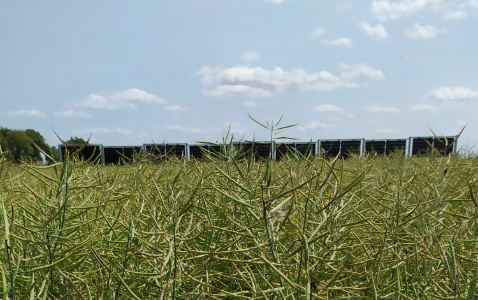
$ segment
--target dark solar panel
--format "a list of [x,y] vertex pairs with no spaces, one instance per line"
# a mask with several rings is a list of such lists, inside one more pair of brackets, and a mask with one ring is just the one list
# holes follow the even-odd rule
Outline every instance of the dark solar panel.
[[316,155],[316,150],[315,143],[309,142],[305,142],[301,143],[295,143],[295,148],[297,151],[305,156],[314,155]]
[[126,146],[124,147],[123,148],[123,154],[126,160],[127,159],[132,160],[134,157],[142,154],[142,150],[143,148],[139,146],[135,146],[131,147]]
[[166,150],[166,148],[164,144],[149,144],[144,146],[145,152],[148,158],[149,159],[156,162],[160,162],[164,160],[165,160]]
[[431,137],[427,138],[413,138],[412,143],[412,155],[423,155],[431,152],[432,149],[430,148],[429,144],[433,144],[433,139],[434,138]]
[[386,154],[388,155],[394,152],[399,150],[404,151],[406,147],[406,140],[404,139],[398,139],[396,140],[387,140],[386,143]]
[[165,144],[165,149],[167,157],[174,156],[178,158],[184,158],[186,157],[187,149],[187,145],[185,144]]
[[341,157],[345,159],[349,157],[351,154],[355,154],[360,155],[361,153],[362,140],[342,140],[341,143]]
[[[81,160],[96,160],[100,158],[101,154],[101,146],[99,145],[87,145],[79,152],[75,155]],[[71,155],[75,152],[83,147],[83,145],[67,145],[67,148],[70,155]],[[64,145],[60,145],[60,151],[62,156],[62,160],[64,160],[65,159],[66,149]]]
[[123,147],[104,147],[103,149],[104,155],[104,159],[103,163],[106,164],[118,164],[122,163],[123,153]]
[[280,160],[288,154],[294,147],[294,145],[293,144],[281,143],[283,144],[278,144],[276,147],[276,159],[277,161]]
[[386,141],[382,140],[378,141],[379,140],[366,140],[365,143],[365,150],[367,153],[371,153],[374,152],[381,155],[385,154]]
[[237,143],[233,144],[234,150],[240,158],[244,158],[250,156],[248,155],[253,155],[256,160],[261,159],[268,158],[272,148],[270,143],[252,142],[244,142],[242,143]]
[[254,147],[256,158],[261,159],[266,159],[270,157],[272,151],[272,147],[271,143],[256,143],[255,142]]
[[208,147],[203,145],[189,145],[189,149],[190,159],[202,159],[204,156],[204,152],[202,151],[207,151],[208,149]]
[[453,146],[450,146],[451,143],[453,143],[455,138],[453,137],[444,137],[440,137],[437,139],[436,137],[434,140],[433,146],[439,151],[441,155],[449,155],[449,154],[454,152]]
[[329,141],[331,140],[327,141],[320,141],[319,145],[320,149],[321,156],[328,158],[335,157],[340,154],[340,142],[339,140]]

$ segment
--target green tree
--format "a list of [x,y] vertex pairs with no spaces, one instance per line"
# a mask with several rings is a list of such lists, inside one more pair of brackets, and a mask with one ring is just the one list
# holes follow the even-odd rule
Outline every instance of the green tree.
[[67,145],[83,145],[87,143],[88,142],[83,139],[78,137],[72,137],[64,143]]
[[[45,157],[48,164],[50,164],[54,162],[53,160],[48,157],[49,156],[53,158],[58,161],[59,159],[59,153],[56,147],[50,147],[42,135],[38,132],[32,129],[26,129],[25,132],[32,142],[45,153],[49,155]],[[38,158],[39,156],[41,160],[41,157],[40,150],[35,147],[34,148],[34,157]]]
[[8,142],[5,136],[4,137],[4,132],[2,132],[2,128],[0,128],[0,147],[1,147],[3,152],[7,151],[9,147],[8,146]]
[[[2,151],[6,153],[6,157],[10,160],[17,163],[21,161],[31,162],[35,161],[42,162],[43,160],[41,153],[42,151],[50,155],[50,156],[55,155],[55,151],[49,147],[46,141],[40,133],[32,129],[22,130],[14,130],[2,127],[0,127],[0,144]],[[52,160],[47,157],[47,162],[52,163]]]
[[24,131],[18,130],[10,130],[7,134],[8,145],[9,147],[7,156],[15,162],[20,162],[20,161],[29,159],[34,160],[41,161],[41,157],[38,150],[35,149],[28,135]]

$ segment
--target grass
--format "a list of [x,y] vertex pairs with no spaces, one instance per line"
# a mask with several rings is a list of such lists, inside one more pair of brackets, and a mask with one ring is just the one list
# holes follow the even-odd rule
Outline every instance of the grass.
[[477,212],[478,159],[464,156],[406,158],[398,152],[390,156],[352,157],[346,160],[330,160],[291,153],[279,162],[256,161],[250,156],[212,156],[204,161],[186,161],[172,158],[159,164],[153,164],[139,159],[124,166],[105,166],[71,159],[50,166],[14,165],[2,159],[0,169],[0,231],[4,237],[0,246],[1,296],[5,299],[346,299],[475,299],[478,271],[478,235]]

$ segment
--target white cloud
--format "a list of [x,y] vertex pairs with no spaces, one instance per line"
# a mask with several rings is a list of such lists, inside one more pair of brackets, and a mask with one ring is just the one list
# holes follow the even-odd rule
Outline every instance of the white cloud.
[[398,19],[402,17],[422,10],[429,9],[436,9],[443,4],[447,0],[404,0],[400,2],[395,2],[382,0],[380,1],[373,1],[371,5],[371,12],[379,19],[383,21],[393,19]]
[[228,122],[224,123],[224,125],[228,129],[230,134],[237,134],[242,135],[246,134],[248,127],[238,123],[233,122],[229,123]]
[[384,76],[381,70],[375,69],[366,64],[362,63],[354,65],[348,65],[344,63],[340,63],[339,66],[342,71],[341,77],[349,81],[359,77],[363,77],[372,79],[377,80],[383,79]]
[[415,39],[427,39],[436,37],[438,33],[444,33],[445,31],[438,30],[438,29],[433,26],[429,25],[425,25],[415,24],[414,25],[413,29],[410,29],[405,32],[405,36],[408,38]]
[[454,86],[456,87],[442,87],[431,91],[427,96],[432,97],[443,100],[459,100],[478,99],[478,91],[467,88]]
[[196,128],[188,128],[178,125],[172,125],[164,127],[164,129],[172,131],[175,131],[185,133],[201,133],[201,130]]
[[165,110],[170,111],[182,111],[186,110],[186,108],[179,105],[172,105],[165,107]]
[[342,112],[342,109],[334,105],[326,104],[322,104],[324,105],[318,105],[313,108],[314,111],[321,112]]
[[326,124],[319,121],[312,121],[304,125],[298,127],[298,130],[302,131],[311,130],[322,129],[326,129],[332,127],[332,126]]
[[380,24],[376,25],[377,26],[372,26],[369,24],[365,23],[361,23],[360,27],[365,31],[365,33],[374,39],[381,40],[379,39],[384,39],[388,38],[388,34],[384,27]]
[[120,92],[116,92],[109,95],[90,94],[89,96],[82,101],[73,104],[74,107],[79,107],[93,109],[106,109],[110,110],[127,109],[135,109],[138,103],[151,104],[165,104],[168,102],[166,100],[160,97],[141,90],[135,88],[131,88],[131,89]]
[[411,111],[418,111],[433,112],[438,110],[439,109],[435,106],[431,105],[420,104],[416,104],[418,105],[412,105],[408,106],[408,109]]
[[322,27],[318,26],[320,27],[316,27],[314,30],[309,36],[310,39],[314,39],[319,37],[323,35],[324,33],[325,35],[326,30]]
[[285,0],[266,0],[263,2],[268,3],[280,4],[283,3]]
[[206,95],[217,97],[240,95],[245,95],[255,97],[264,97],[291,91],[321,91],[332,90],[342,88],[355,88],[363,86],[364,82],[358,84],[358,80],[368,79],[377,80],[384,78],[382,71],[371,67],[365,64],[349,65],[341,63],[339,67],[341,70],[341,74],[337,75],[324,71],[309,73],[302,69],[294,69],[286,71],[279,67],[269,70],[258,67],[251,68],[247,67],[215,68],[205,67],[199,70],[196,74],[201,80],[204,85],[216,85],[213,89],[204,91]]
[[131,130],[120,128],[115,128],[115,132],[123,135],[129,135],[133,134],[133,131]]
[[65,110],[53,113],[56,117],[65,118],[85,118],[90,117],[92,116],[88,113],[80,110],[81,111],[70,109],[69,110]]
[[214,97],[230,96],[237,95],[247,95],[253,97],[262,97],[271,96],[274,94],[267,90],[260,88],[255,88],[250,86],[237,84],[239,85],[221,85],[217,86],[214,90],[204,92],[206,95]]
[[461,10],[451,11],[447,12],[445,16],[445,19],[463,19],[467,17],[468,16],[468,12],[465,10],[463,10],[459,9]]
[[257,103],[252,101],[244,101],[243,104],[245,107],[257,107]]
[[335,40],[329,41],[323,41],[324,44],[328,46],[346,47],[352,47],[352,39],[348,38],[340,38]]
[[376,106],[369,106],[365,108],[366,111],[374,113],[399,113],[399,109],[395,107],[384,106],[380,106],[374,105]]
[[249,63],[256,61],[261,57],[261,54],[258,52],[248,51],[250,52],[245,52],[241,54],[241,59],[246,62]]
[[15,117],[46,117],[46,115],[43,111],[37,110],[32,110],[22,109],[20,110],[13,111],[9,111],[6,113],[10,116]]
[[397,133],[397,130],[389,128],[383,127],[375,129],[375,132],[383,134],[393,134]]

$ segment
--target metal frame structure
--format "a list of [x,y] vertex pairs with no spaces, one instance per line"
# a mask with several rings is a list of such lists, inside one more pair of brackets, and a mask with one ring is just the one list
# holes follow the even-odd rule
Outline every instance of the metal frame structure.
[[[457,136],[446,136],[432,137],[410,137],[406,139],[392,139],[376,140],[354,139],[321,140],[308,142],[260,142],[253,141],[235,142],[228,144],[195,144],[179,143],[145,144],[141,146],[104,146],[100,144],[88,145],[76,155],[81,159],[92,159],[98,160],[103,164],[122,164],[124,160],[119,157],[132,158],[137,153],[141,153],[146,158],[151,158],[157,162],[168,160],[171,155],[189,160],[194,159],[202,159],[205,152],[219,152],[224,147],[233,154],[244,152],[244,157],[249,151],[253,151],[254,159],[265,159],[271,156],[272,160],[280,160],[292,149],[296,150],[303,155],[309,155],[325,157],[333,157],[348,158],[349,153],[355,153],[360,156],[373,150],[379,155],[389,155],[398,148],[404,149],[404,155],[408,157],[430,153],[432,150],[426,140],[443,155],[457,152]],[[68,145],[67,147],[71,153],[81,148],[84,145]],[[59,145],[61,156],[59,161],[63,161],[66,149],[64,145]],[[445,145],[445,139],[449,144],[454,143],[451,147]]]
[[143,155],[143,146],[103,146],[102,157],[101,155],[101,160],[103,164],[123,164],[125,160],[131,160],[137,155]]
[[64,158],[67,148],[70,155],[84,146],[84,147],[81,151],[77,153],[78,158],[82,160],[89,159],[93,158],[95,160],[100,159],[101,163],[103,160],[103,145],[99,144],[91,144],[85,146],[81,144],[77,144],[69,145],[66,146],[62,144],[60,145],[59,146],[60,154],[60,159],[61,163],[64,159]]
[[335,140],[318,140],[318,155],[325,157],[334,157],[338,156],[345,159],[352,153],[357,153],[360,157],[363,154],[365,145],[365,139],[339,139]]
[[287,142],[277,143],[276,141],[275,150],[272,156],[273,160],[280,160],[283,156],[287,155],[287,153],[293,149],[305,156],[312,155],[314,156],[317,155],[317,143],[313,141],[309,141],[311,142]]
[[147,157],[151,157],[155,159],[160,161],[169,159],[171,155],[181,158],[182,157],[188,159],[189,157],[189,148],[187,143],[165,143],[161,144],[143,144],[143,150],[146,156]]
[[238,153],[242,157],[246,157],[251,154],[250,152],[252,151],[253,156],[256,160],[265,159],[270,158],[268,157],[273,157],[273,151],[274,147],[273,146],[274,144],[270,142],[249,141],[240,142],[236,142],[232,143],[232,150],[234,154]]
[[[409,156],[419,155],[423,155],[428,153],[433,152],[433,150],[428,143],[429,143],[437,150],[443,155],[447,155],[451,153],[455,153],[457,149],[457,136],[444,136],[438,137],[432,136],[434,137],[410,137],[409,140],[409,146],[408,144],[409,150]],[[445,145],[447,140],[448,145],[455,143],[450,147]]]
[[196,159],[199,160],[203,159],[205,154],[208,153],[218,153],[221,151],[221,147],[229,147],[228,145],[216,144],[190,144],[192,145],[188,145],[189,150],[188,153],[188,160],[192,159]]
[[404,154],[407,155],[408,146],[407,139],[385,139],[383,140],[365,140],[365,145],[364,150],[366,153],[370,153],[373,151],[380,155],[389,155],[398,149],[402,149]]

